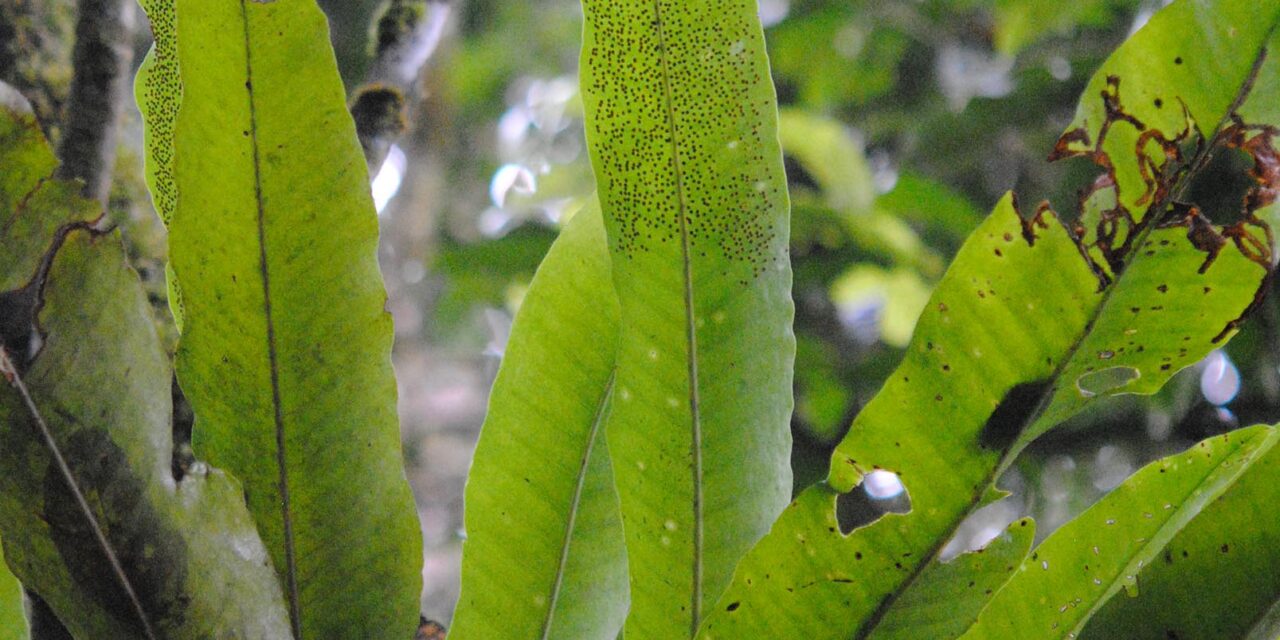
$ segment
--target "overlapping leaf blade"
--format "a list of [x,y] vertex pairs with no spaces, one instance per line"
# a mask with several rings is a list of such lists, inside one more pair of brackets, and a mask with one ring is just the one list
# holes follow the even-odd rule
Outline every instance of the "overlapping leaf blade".
[[171,302],[183,328],[176,368],[195,413],[194,448],[244,481],[251,509],[285,589],[296,633],[302,637],[404,638],[417,621],[421,558],[420,535],[400,456],[394,384],[389,355],[392,333],[376,259],[377,228],[363,158],[349,117],[322,13],[311,0],[215,2],[181,0],[149,3],[158,40],[140,90],[150,129],[149,173],[158,211],[169,218],[171,268],[182,293]]
[[790,495],[789,430],[793,352],[786,187],[777,135],[776,107],[755,3],[745,0],[656,0],[652,2],[584,1],[585,29],[581,66],[587,137],[613,260],[613,279],[622,315],[613,402],[607,432],[624,523],[631,580],[631,610],[626,627],[627,636],[662,638],[690,637],[710,604],[724,588],[739,557],[765,532]]
[[[1280,501],[1280,452],[1274,448],[1251,461],[1249,470],[1225,494],[1211,503],[1164,548],[1159,561],[1149,562],[1137,575],[1137,598],[1111,597],[1084,629],[1080,637],[1179,638],[1184,640],[1235,637],[1275,639],[1280,632],[1280,552],[1280,521],[1257,512]],[[1236,111],[1242,123],[1280,123],[1280,59],[1272,53],[1263,60],[1249,95]],[[1264,171],[1275,154],[1273,134],[1264,127],[1245,132],[1244,142],[1253,141],[1249,150],[1261,163],[1253,178],[1257,187],[1274,186],[1275,176]],[[1278,203],[1265,203],[1265,192],[1254,192],[1264,197],[1256,216],[1274,222]],[[1269,50],[1274,53],[1280,41],[1273,33]]]
[[619,314],[612,288],[608,250],[599,206],[593,202],[569,221],[536,274],[516,316],[491,398],[467,484],[461,596],[450,633],[453,638],[616,638],[626,615],[628,600],[626,553],[604,429],[611,401]]
[[944,640],[959,637],[976,619],[995,591],[1008,581],[1030,551],[1034,536],[1034,527],[1031,518],[1023,518],[1016,521],[984,548],[963,554],[946,563],[933,563],[923,570],[913,587],[894,603],[870,637],[874,640],[911,640],[921,638]]
[[[1180,625],[1154,625],[1152,617],[1195,618],[1189,611],[1160,612],[1185,597],[1178,592],[1187,580],[1221,581],[1225,571],[1212,571],[1194,578],[1176,556],[1189,549],[1183,534],[1194,536],[1197,557],[1230,554],[1232,543],[1247,539],[1264,543],[1250,532],[1254,525],[1244,525],[1239,532],[1226,529],[1207,506],[1241,492],[1257,498],[1257,490],[1274,492],[1279,457],[1273,453],[1278,436],[1271,427],[1256,427],[1205,440],[1189,450],[1148,465],[1099,502],[1046,539],[990,601],[974,625],[961,637],[967,640],[1022,637],[1075,639],[1093,614],[1110,600],[1119,600],[1118,607],[1125,607],[1123,592],[1138,596],[1145,584],[1144,567],[1177,563],[1181,585],[1173,589],[1166,578],[1160,594],[1170,599],[1144,601],[1161,603],[1138,616],[1129,611],[1125,633],[1103,620],[1092,637],[1139,637],[1216,638],[1239,637],[1252,619],[1274,600],[1280,583],[1260,569],[1254,574],[1264,582],[1230,587],[1222,595],[1240,593],[1241,604],[1248,602],[1252,607],[1237,609],[1220,602],[1192,608],[1196,612],[1210,614],[1219,630],[1197,619],[1198,630],[1185,636]],[[1224,612],[1234,618],[1235,634],[1228,632],[1222,620]],[[1280,554],[1272,552],[1263,567],[1249,567],[1249,571],[1275,565]],[[1221,541],[1217,547],[1205,545],[1210,531]]]
[[[1082,102],[1080,127],[1060,144],[1060,154],[1087,153],[1104,169],[1082,218],[1087,224],[1109,218],[1116,229],[1093,225],[1076,241],[1048,210],[1024,219],[1007,198],[966,243],[926,309],[904,363],[860,414],[834,455],[828,483],[804,492],[739,567],[733,584],[702,629],[703,638],[728,638],[750,633],[816,637],[867,637],[966,514],[983,501],[997,472],[1025,442],[1103,394],[1154,391],[1177,370],[1198,360],[1225,337],[1270,273],[1270,261],[1255,253],[1266,237],[1259,225],[1237,228],[1247,252],[1218,241],[1234,230],[1216,229],[1169,203],[1182,192],[1237,102],[1247,94],[1280,6],[1184,0],[1165,10],[1106,63],[1089,91]],[[913,509],[909,516],[892,516],[845,536],[839,532],[835,510],[837,494],[851,490],[874,468],[898,472],[909,490]],[[1198,137],[1178,108],[1175,120],[1149,113],[1181,100],[1202,128],[1204,145],[1175,158],[1161,143],[1188,129],[1184,142],[1192,145]],[[1150,94],[1153,78],[1178,65],[1195,69],[1185,75],[1168,72],[1160,108]],[[1182,48],[1194,44],[1216,54],[1201,56],[1193,68],[1170,48],[1175,42]],[[1105,122],[1112,129],[1101,149],[1092,146]],[[1115,200],[1124,206],[1129,222],[1120,222]],[[1209,262],[1206,250],[1223,249]]]
[[[77,637],[139,638],[146,632],[90,525],[42,437],[36,417],[44,422],[137,597],[152,632],[161,637],[206,637],[221,633],[243,637],[288,638],[289,630],[281,592],[244,502],[240,485],[222,472],[193,461],[181,479],[174,478],[170,396],[171,371],[149,315],[149,307],[136,274],[128,267],[118,234],[96,235],[76,223],[92,215],[95,205],[76,196],[78,185],[49,178],[48,147],[38,135],[0,141],[0,153],[8,162],[23,156],[38,164],[6,164],[6,177],[26,174],[25,182],[6,179],[0,189],[0,201],[21,203],[10,211],[11,223],[0,228],[0,245],[7,250],[0,261],[0,282],[23,282],[20,292],[39,304],[14,304],[15,290],[0,290],[0,321],[8,362],[18,368],[14,386],[0,384],[0,527],[7,562],[26,587],[38,593]],[[32,125],[29,112],[17,111],[11,99],[0,114],[0,132]]]

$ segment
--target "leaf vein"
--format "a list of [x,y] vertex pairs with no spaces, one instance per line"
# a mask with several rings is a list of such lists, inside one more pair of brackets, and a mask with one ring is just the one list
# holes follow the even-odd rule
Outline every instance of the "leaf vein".
[[292,629],[295,637],[302,639],[300,602],[288,476],[286,442],[279,377],[279,362],[273,317],[265,223],[265,214],[255,96],[253,86],[252,52],[248,13],[245,0],[240,1],[244,37],[246,84],[250,121],[249,129],[253,164],[257,230],[259,249],[259,265],[263,294],[263,311],[266,328],[276,450],[276,460],[284,541],[286,585]]

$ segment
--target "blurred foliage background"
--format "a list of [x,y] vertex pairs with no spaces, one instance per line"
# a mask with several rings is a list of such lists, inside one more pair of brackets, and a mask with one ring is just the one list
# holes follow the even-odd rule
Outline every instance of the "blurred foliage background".
[[[1068,218],[1095,170],[1085,161],[1050,164],[1044,159],[1070,120],[1085,83],[1106,55],[1165,3],[1159,0],[758,0],[782,111],[781,130],[793,203],[792,248],[797,339],[793,466],[797,490],[823,477],[830,449],[899,360],[930,290],[965,237],[1004,192],[1013,189],[1027,205],[1047,198]],[[375,174],[373,187],[383,231],[381,257],[397,331],[396,352],[405,454],[425,533],[424,614],[447,622],[457,595],[462,527],[462,490],[488,392],[523,292],[562,220],[593,193],[593,181],[584,143],[576,76],[582,15],[577,0],[450,0],[443,40],[423,70],[406,133]],[[970,517],[943,556],[982,545],[1021,514],[1036,516],[1041,538],[1149,461],[1236,426],[1280,421],[1280,315],[1273,295],[1226,348],[1178,375],[1158,396],[1112,398],[1040,440],[1001,481],[1014,495]],[[69,0],[0,2],[0,43],[0,73],[31,94],[42,114],[58,113],[70,32]],[[162,234],[140,185],[140,126],[134,109],[121,150],[112,210],[128,235],[137,267],[163,301]],[[333,40],[344,79],[354,93],[372,62],[374,28],[383,0],[319,0],[331,18]],[[886,510],[905,507],[901,486],[891,479],[866,486]],[[149,43],[140,29],[138,61]]]

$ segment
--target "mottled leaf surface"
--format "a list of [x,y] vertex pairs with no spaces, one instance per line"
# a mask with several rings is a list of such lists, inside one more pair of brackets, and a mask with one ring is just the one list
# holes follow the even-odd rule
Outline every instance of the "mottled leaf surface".
[[290,604],[296,635],[306,638],[403,638],[411,634],[419,615],[421,537],[401,460],[394,380],[390,363],[392,329],[376,259],[377,227],[363,159],[346,106],[323,15],[311,0],[209,2],[180,0],[150,5],[158,39],[140,89],[149,125],[149,179],[162,217],[170,207],[170,265],[181,290],[174,302],[183,327],[177,360],[178,377],[197,417],[192,439],[197,452],[239,477]]
[[[1087,621],[1103,604],[1123,593],[1140,594],[1143,568],[1161,562],[1177,562],[1172,557],[1179,552],[1174,538],[1204,512],[1205,506],[1238,489],[1232,484],[1251,472],[1254,463],[1270,453],[1279,438],[1271,427],[1255,427],[1203,441],[1187,451],[1150,464],[1075,519],[1054,532],[1020,566],[1015,576],[996,594],[970,630],[961,637],[968,640],[1021,638],[1076,638]],[[1232,611],[1246,625],[1251,616],[1219,601],[1211,608]],[[1134,638],[1134,634],[1105,632],[1096,637]],[[1187,637],[1180,634],[1169,636],[1167,627],[1146,637]],[[1162,603],[1152,610],[1169,608],[1173,601],[1146,601]],[[1213,550],[1221,554],[1230,552],[1229,541],[1226,547]],[[1147,613],[1142,624],[1149,627],[1151,613]],[[1274,465],[1266,480],[1274,482]],[[1235,637],[1225,634],[1208,637]]]
[[[1081,225],[1068,231],[1050,210],[1020,213],[1007,197],[965,243],[922,315],[904,361],[857,418],[833,456],[828,483],[803,492],[739,567],[733,584],[703,627],[704,638],[734,638],[750,633],[825,638],[868,636],[968,513],[980,506],[999,470],[1031,439],[1103,395],[1157,390],[1174,372],[1196,362],[1230,335],[1272,270],[1263,211],[1201,211],[1180,200],[1210,150],[1232,145],[1230,112],[1247,94],[1280,6],[1183,0],[1170,6],[1108,59],[1082,100],[1080,125],[1064,136],[1055,156],[1084,155],[1096,163],[1101,174],[1082,204]],[[836,497],[857,487],[865,473],[878,469],[899,473],[909,493],[913,511],[907,516],[891,516],[844,536],[836,525]],[[1220,55],[1202,55],[1195,74],[1179,76],[1172,43],[1194,43]],[[1176,108],[1177,120],[1162,119],[1183,93],[1198,130]],[[1143,77],[1164,74],[1161,107],[1146,93],[1154,80]],[[1254,218],[1243,224],[1212,225],[1219,216],[1225,221]]]
[[748,0],[657,0],[650,2],[586,1],[581,85],[586,112],[586,135],[609,240],[621,318],[616,377],[607,434],[625,529],[631,581],[631,607],[625,633],[631,638],[688,638],[726,584],[738,559],[764,533],[788,500],[791,482],[789,463],[793,336],[786,183],[777,136],[776,107],[756,4]]
[[58,165],[52,150],[46,143],[40,126],[25,99],[9,85],[0,82],[0,168],[0,238],[4,239],[3,249],[4,269],[0,270],[0,293],[22,288],[34,277],[48,247],[48,243],[60,226],[76,221],[95,219],[100,212],[93,204],[78,197],[79,185],[65,181],[48,180]]
[[[244,504],[241,486],[223,473],[191,460],[186,475],[176,481],[172,471],[171,371],[149,315],[149,307],[136,274],[127,265],[118,234],[94,235],[82,227],[72,229],[76,216],[95,209],[92,203],[69,196],[53,200],[29,199],[17,212],[32,223],[0,228],[0,246],[16,250],[0,256],[0,274],[5,282],[35,278],[22,285],[40,304],[0,304],[0,322],[10,356],[38,414],[43,418],[141,603],[152,629],[161,637],[289,637],[286,609],[266,552]],[[6,561],[23,583],[47,601],[70,631],[79,637],[142,638],[142,626],[39,432],[31,409],[12,385],[2,384],[0,392],[0,526]],[[11,201],[15,192],[57,188],[61,194],[78,191],[78,186],[30,171],[27,185],[6,179],[0,187],[0,199]],[[0,141],[0,156],[46,158],[36,149],[13,149],[17,144],[47,147],[41,137]],[[0,131],[28,122],[27,112],[8,109],[0,116]],[[9,340],[18,332],[34,328],[35,340]],[[28,261],[42,247],[37,270]],[[29,167],[14,164],[14,176]]]
[[569,221],[536,274],[516,316],[490,400],[467,482],[461,594],[450,631],[452,638],[552,638],[615,639],[626,615],[628,600],[626,552],[604,429],[611,400],[619,314],[612,287],[608,249],[599,206],[593,202]]

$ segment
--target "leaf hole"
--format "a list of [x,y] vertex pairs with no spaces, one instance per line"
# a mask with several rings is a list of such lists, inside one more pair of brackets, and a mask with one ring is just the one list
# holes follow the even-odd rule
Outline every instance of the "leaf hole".
[[1128,385],[1141,376],[1140,371],[1136,368],[1124,366],[1115,366],[1087,373],[1079,377],[1076,382],[1077,389],[1081,396],[1088,398],[1113,392]]
[[847,493],[839,495],[836,502],[836,518],[841,534],[848,535],[857,529],[870,525],[888,513],[905,514],[911,512],[911,503],[908,491],[898,475],[892,472],[878,469],[863,476],[862,483]]
[[1234,224],[1243,220],[1246,212],[1244,205],[1246,197],[1258,183],[1249,173],[1254,167],[1254,159],[1245,151],[1220,144],[1215,150],[1210,161],[1204,168],[1191,176],[1185,199],[1189,204],[1193,204],[1215,224],[1222,225]]

